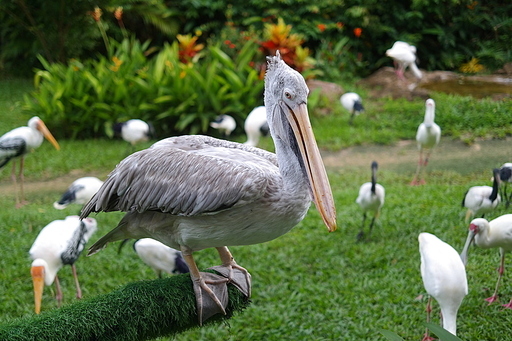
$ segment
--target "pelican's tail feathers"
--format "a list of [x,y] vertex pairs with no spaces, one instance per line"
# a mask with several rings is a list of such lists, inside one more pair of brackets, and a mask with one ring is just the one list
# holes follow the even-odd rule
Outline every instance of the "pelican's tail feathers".
[[127,224],[121,221],[119,225],[114,229],[101,238],[97,241],[90,247],[86,256],[90,256],[100,251],[106,247],[109,242],[112,242],[126,239],[126,232],[122,228]]

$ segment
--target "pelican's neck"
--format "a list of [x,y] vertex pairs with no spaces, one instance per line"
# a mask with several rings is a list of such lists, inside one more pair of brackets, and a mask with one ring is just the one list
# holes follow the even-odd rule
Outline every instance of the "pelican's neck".
[[299,152],[294,150],[294,146],[289,145],[279,138],[274,139],[275,149],[278,161],[279,170],[283,180],[283,184],[284,188],[287,193],[304,194],[311,195],[311,191],[308,185],[309,181],[303,167],[303,162]]

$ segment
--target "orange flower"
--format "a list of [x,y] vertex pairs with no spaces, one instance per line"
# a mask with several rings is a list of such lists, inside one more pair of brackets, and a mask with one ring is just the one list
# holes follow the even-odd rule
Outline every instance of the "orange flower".
[[114,14],[115,17],[118,21],[122,19],[123,11],[123,7],[120,6],[115,9]]
[[337,28],[339,29],[343,28],[344,24],[341,22],[337,22],[336,25]]
[[317,26],[320,31],[320,32],[324,32],[326,28],[326,25],[324,24],[318,24]]
[[93,12],[88,12],[93,18],[96,22],[99,22],[101,18],[102,14],[102,10],[98,7],[96,6]]
[[353,31],[355,36],[358,38],[360,37],[362,33],[362,29],[358,27],[359,28],[355,28]]

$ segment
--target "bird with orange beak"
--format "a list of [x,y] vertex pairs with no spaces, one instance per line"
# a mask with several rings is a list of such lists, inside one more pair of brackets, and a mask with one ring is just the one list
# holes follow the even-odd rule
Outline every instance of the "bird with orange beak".
[[81,299],[82,295],[78,279],[75,264],[85,245],[97,228],[97,223],[95,219],[91,218],[87,218],[81,221],[78,216],[69,216],[62,220],[55,220],[42,229],[33,244],[29,252],[30,256],[33,260],[31,267],[31,274],[33,281],[34,289],[35,311],[38,315],[40,312],[44,285],[50,286],[55,283],[58,306],[62,304],[62,293],[58,278],[57,273],[63,265],[71,265],[75,282],[77,293],[76,297]]
[[[11,159],[20,158],[20,168],[19,172],[20,182],[20,195],[18,195],[18,191],[16,190],[16,206],[19,207],[25,204],[23,185],[24,179],[23,171],[25,154],[41,146],[44,137],[58,150],[60,150],[60,146],[48,129],[44,123],[39,117],[35,116],[29,120],[27,126],[16,128],[6,133],[0,137],[0,168],[6,165]],[[15,163],[13,159],[13,164],[11,176],[15,187],[17,189],[17,184],[15,172]]]

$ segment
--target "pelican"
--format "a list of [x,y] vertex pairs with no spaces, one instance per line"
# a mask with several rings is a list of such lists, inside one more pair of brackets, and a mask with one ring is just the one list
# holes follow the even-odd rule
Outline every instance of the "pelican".
[[[425,183],[423,179],[420,177],[422,169],[427,166],[432,150],[436,147],[440,140],[441,134],[441,128],[434,122],[435,116],[435,103],[433,99],[426,99],[426,109],[423,123],[419,125],[416,136],[417,145],[420,153],[419,160],[415,176],[410,185],[420,185]],[[423,159],[423,153],[426,149],[426,155]]]
[[24,181],[24,176],[23,171],[25,154],[39,147],[43,141],[43,137],[47,139],[57,150],[60,150],[60,146],[48,129],[44,123],[39,117],[35,116],[29,120],[27,126],[16,128],[6,133],[0,137],[0,168],[6,165],[13,158],[20,157],[20,166],[19,170],[20,186],[20,195],[18,195],[17,187],[17,183],[15,171],[15,161],[13,159],[11,177],[16,189],[16,206],[20,207],[25,204],[24,191],[23,187]]
[[503,164],[500,168],[500,180],[502,184],[503,182],[503,197],[505,201],[507,209],[509,207],[510,203],[510,197],[511,196],[507,195],[507,191],[508,183],[512,182],[512,163],[507,162]]
[[477,216],[483,218],[485,214],[491,212],[498,205],[501,200],[500,194],[498,194],[500,179],[500,169],[493,169],[493,186],[474,186],[468,189],[462,201],[462,206],[468,208],[466,215],[466,223],[470,217]]
[[[505,253],[512,251],[512,214],[505,214],[493,220],[489,221],[483,218],[477,218],[471,221],[469,228],[469,232],[461,256],[461,257],[465,265],[467,262],[467,256],[469,247],[474,240],[475,243],[478,247],[486,249],[491,248],[500,248],[500,254],[501,258],[498,270],[499,275],[493,295],[485,300],[490,304],[497,300],[497,294],[501,278],[504,272]],[[508,304],[504,305],[507,308],[512,308],[512,299]]]
[[[133,247],[138,256],[143,262],[154,270],[159,278],[162,278],[162,271],[171,275],[173,274],[188,273],[189,271],[187,264],[184,261],[181,252],[175,249],[171,248],[156,240],[151,238],[142,238],[134,242]],[[127,239],[120,245],[119,252],[120,252],[122,246],[129,240]]]
[[371,182],[367,182],[361,185],[358,196],[355,202],[360,206],[363,211],[363,220],[361,230],[358,235],[356,239],[361,240],[364,236],[364,227],[366,219],[366,215],[368,211],[373,212],[373,217],[370,225],[369,232],[370,235],[375,221],[378,217],[380,213],[380,210],[384,203],[385,197],[385,190],[383,186],[376,183],[376,174],[378,167],[378,163],[374,160],[371,165],[372,176],[371,177]]
[[248,115],[244,123],[244,129],[248,139],[244,144],[256,147],[258,143],[261,136],[267,136],[269,132],[269,129],[265,107],[266,106],[258,106],[251,111]]
[[[458,310],[464,298],[468,293],[468,287],[465,267],[457,251],[451,246],[430,233],[420,233],[418,238],[421,261],[421,274],[425,289],[430,296],[427,305],[427,323],[430,319],[432,297],[436,299],[440,307],[442,316],[442,327],[454,335],[456,335],[456,320]],[[424,340],[429,339],[427,330]]]
[[95,219],[91,218],[80,220],[78,216],[69,216],[62,220],[55,220],[43,228],[38,235],[29,252],[30,256],[33,261],[31,267],[31,274],[33,279],[35,308],[36,315],[40,313],[43,288],[45,284],[49,286],[55,281],[56,293],[56,297],[59,308],[62,302],[62,293],[57,275],[57,273],[63,265],[71,265],[73,275],[75,282],[77,292],[76,297],[81,299],[82,295],[77,275],[75,264],[85,245],[91,236],[97,229],[97,223]]
[[387,56],[393,59],[396,69],[396,73],[399,79],[405,80],[404,73],[407,67],[412,71],[416,78],[421,79],[422,75],[416,64],[416,47],[405,42],[400,41],[396,41],[391,48],[386,51],[386,56]]
[[[172,137],[158,142],[148,149],[133,154],[124,159],[111,173],[99,191],[83,209],[81,217],[86,217],[92,212],[127,211],[117,227],[99,240],[90,249],[89,254],[94,254],[111,242],[128,238],[136,239],[150,237],[181,251],[189,269],[196,296],[198,318],[201,325],[212,314],[225,312],[226,282],[231,282],[250,298],[250,274],[235,262],[227,246],[256,244],[272,240],[288,232],[305,217],[312,199],[330,232],[336,230],[336,214],[331,189],[309,120],[307,105],[308,88],[303,77],[287,65],[276,51],[276,56],[269,57],[265,79],[265,104],[271,135],[274,139],[276,154],[242,144],[203,136],[188,136]],[[200,272],[193,257],[193,252],[210,247],[216,247],[223,265],[214,269],[223,272],[224,276]]]
[[352,92],[347,92],[340,97],[340,101],[343,107],[347,110],[348,110],[351,115],[349,120],[349,124],[352,124],[354,117],[357,116],[364,111],[364,108],[362,104],[362,100],[360,96],[356,93]]
[[58,201],[53,204],[54,208],[61,210],[65,208],[72,203],[81,205],[86,204],[92,197],[96,193],[103,183],[104,182],[95,177],[83,177],[74,181],[68,188]]
[[131,119],[125,122],[115,124],[113,128],[115,133],[120,135],[124,141],[130,143],[133,147],[137,144],[141,142],[146,142],[152,137],[154,133],[154,129],[152,125],[143,121],[139,119]]
[[232,116],[228,115],[221,115],[217,117],[214,121],[210,122],[210,126],[215,129],[219,130],[219,131],[223,136],[228,137],[229,137],[232,132],[236,129],[236,122],[234,118]]

